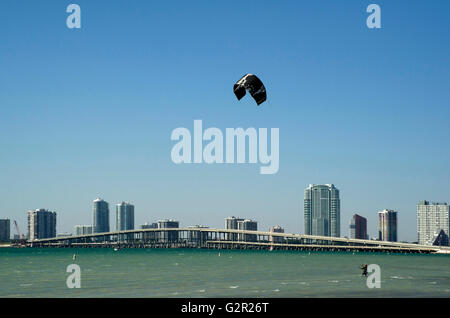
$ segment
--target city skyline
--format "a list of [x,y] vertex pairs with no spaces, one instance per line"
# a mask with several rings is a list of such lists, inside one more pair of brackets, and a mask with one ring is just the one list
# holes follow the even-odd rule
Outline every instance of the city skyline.
[[[26,229],[26,211],[42,207],[58,212],[58,232],[73,232],[73,224],[92,224],[92,201],[98,195],[113,204],[125,199],[136,206],[135,224],[171,217],[185,224],[206,224],[220,228],[225,215],[242,215],[259,221],[258,227],[267,229],[277,223],[290,233],[304,233],[302,202],[304,188],[310,183],[320,184],[335,183],[341,191],[341,234],[346,232],[351,215],[356,211],[367,218],[369,236],[377,236],[377,212],[387,208],[399,211],[400,225],[398,240],[417,241],[417,202],[425,198],[431,201],[449,201],[450,186],[448,122],[450,93],[448,89],[450,45],[448,39],[450,3],[441,1],[437,7],[418,1],[381,1],[383,28],[376,30],[366,28],[367,3],[298,1],[243,3],[237,11],[234,3],[203,1],[171,3],[141,1],[131,4],[113,1],[105,8],[103,3],[81,0],[83,23],[80,30],[67,29],[65,6],[54,1],[32,2],[10,1],[0,4],[0,32],[6,49],[0,51],[0,164],[1,168],[0,191],[5,198],[0,205],[0,217],[17,221],[22,231]],[[258,174],[259,166],[250,164],[191,164],[175,165],[169,157],[173,144],[169,136],[176,127],[190,127],[197,118],[207,127],[217,127],[223,131],[228,127],[256,127],[279,128],[279,171],[273,175]],[[237,102],[232,85],[246,73],[254,73],[263,81],[267,91],[267,101],[258,107],[250,97]],[[235,21],[257,26],[258,32],[249,36],[242,24]]]
[[[434,233],[435,237],[441,230],[445,236],[448,237],[449,221],[449,206],[445,203],[436,203],[423,200],[418,202],[417,207],[417,238],[414,242],[426,245],[432,245],[429,236]],[[118,228],[125,227],[119,230],[131,230],[141,228],[159,228],[161,222],[169,224],[172,228],[174,223],[180,224],[180,221],[166,218],[150,223],[146,222],[139,225],[135,225],[134,220],[134,205],[124,201],[120,203],[116,204],[115,224],[112,224],[109,215],[109,203],[102,199],[98,198],[93,201],[93,214],[94,224],[100,212],[108,214],[108,222],[103,217],[101,227],[105,230],[97,230],[97,233],[108,232],[112,229],[119,231]],[[365,238],[361,237],[356,237],[362,239],[370,239],[392,241],[398,241],[397,212],[388,208],[382,211],[378,211],[378,236],[370,236],[368,233]],[[28,219],[28,238],[32,230],[30,220],[30,214],[43,213],[52,214],[54,218],[54,223],[50,231],[55,233],[53,237],[68,235],[81,235],[95,233],[94,229],[94,225],[72,225],[73,232],[68,232],[58,231],[56,224],[56,217],[57,213],[42,208],[38,209],[27,211]],[[225,218],[225,229],[237,229],[258,230],[257,223],[260,221],[246,218],[238,218],[234,216]],[[367,225],[367,219],[355,213],[350,220],[349,235],[341,235],[336,237],[342,237],[355,238],[355,225],[358,227],[362,226],[362,233],[366,233]],[[305,191],[305,203],[306,201],[306,194],[315,188],[319,191],[326,189],[331,189],[337,191],[337,199],[339,202],[339,190],[336,189],[333,184],[323,185],[310,184]],[[433,208],[433,221],[435,217],[441,223],[433,226],[429,225],[429,211],[428,207]],[[420,212],[422,206],[428,208],[423,212],[427,212],[426,220],[427,227],[420,226],[420,222],[424,222]],[[277,228],[285,230],[278,225],[271,225],[266,231],[272,231]],[[297,233],[304,234],[330,236],[332,235],[321,233]],[[363,225],[356,225],[355,218],[362,219]],[[186,227],[200,227],[198,224],[187,223]],[[381,216],[394,214],[394,219]],[[4,218],[0,220],[10,223],[8,218]],[[10,237],[17,235],[12,230]],[[445,210],[436,210],[436,206]],[[426,241],[420,237],[427,237]],[[306,223],[306,218],[303,214],[304,220]],[[250,223],[250,227],[245,225]],[[440,211],[441,214],[435,214]],[[121,222],[120,218],[124,218]],[[426,236],[424,229],[426,229]]]

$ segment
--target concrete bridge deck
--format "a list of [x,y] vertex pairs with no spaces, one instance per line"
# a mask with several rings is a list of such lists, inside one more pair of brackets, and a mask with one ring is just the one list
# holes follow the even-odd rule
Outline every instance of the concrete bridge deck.
[[34,247],[110,247],[114,246],[152,248],[167,248],[174,247],[197,248],[254,249],[274,249],[307,250],[352,251],[361,251],[413,253],[429,253],[450,254],[450,247],[418,245],[419,244],[354,239],[335,237],[319,236],[283,233],[255,231],[201,228],[190,227],[186,228],[143,229],[113,232],[99,233],[84,235],[50,238],[27,241],[27,246]]

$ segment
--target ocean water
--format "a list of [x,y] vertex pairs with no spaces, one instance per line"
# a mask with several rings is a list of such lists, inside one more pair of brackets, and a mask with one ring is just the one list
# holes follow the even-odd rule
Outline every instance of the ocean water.
[[[439,297],[450,297],[450,256],[402,254],[277,251],[205,250],[195,249],[123,249],[118,251],[108,248],[0,248],[0,297],[223,297]],[[378,264],[381,270],[381,288],[369,289],[359,268],[361,264]],[[66,271],[69,264],[79,264],[81,271],[81,288],[68,289],[66,282],[69,275]]]

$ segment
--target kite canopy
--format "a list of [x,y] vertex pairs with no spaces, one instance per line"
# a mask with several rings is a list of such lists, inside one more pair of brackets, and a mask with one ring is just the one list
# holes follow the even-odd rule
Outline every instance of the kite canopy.
[[238,81],[234,85],[234,93],[239,101],[246,93],[247,89],[256,102],[258,106],[266,100],[266,90],[262,82],[256,75],[250,74],[246,74]]

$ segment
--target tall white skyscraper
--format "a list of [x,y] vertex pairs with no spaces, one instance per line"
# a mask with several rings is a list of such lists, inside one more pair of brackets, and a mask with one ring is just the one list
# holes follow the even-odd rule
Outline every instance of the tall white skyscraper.
[[448,245],[449,227],[450,227],[449,218],[449,205],[446,203],[438,203],[426,201],[420,201],[417,206],[417,219],[418,241],[419,244],[428,245],[433,245],[440,232],[443,231],[446,241],[446,245]]
[[305,188],[304,201],[304,220],[305,234],[310,235],[329,236],[336,237],[340,237],[340,204],[339,191],[333,184],[319,185],[310,184],[306,190]]
[[127,202],[120,202],[122,203],[116,205],[116,230],[118,231],[129,230],[133,230],[134,228],[134,205],[131,204]]

